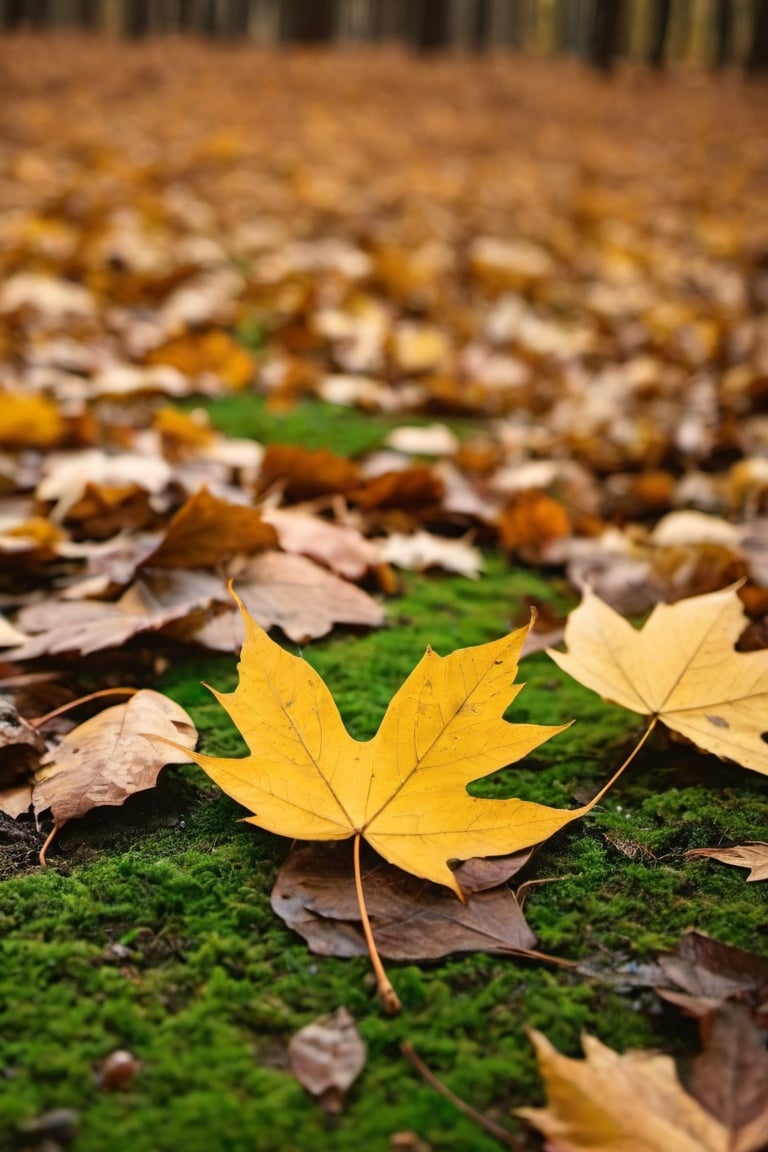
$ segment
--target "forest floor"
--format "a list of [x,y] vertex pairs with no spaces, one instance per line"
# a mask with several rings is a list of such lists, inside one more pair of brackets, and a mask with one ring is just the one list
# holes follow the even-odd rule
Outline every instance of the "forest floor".
[[[504,59],[419,61],[393,51],[277,53],[174,42],[121,46],[79,39],[15,38],[0,43],[0,425],[2,607],[13,628],[0,685],[28,717],[89,691],[127,683],[165,693],[190,713],[206,754],[236,756],[244,745],[204,683],[226,692],[236,686],[237,649],[203,631],[227,612],[213,595],[161,621],[159,579],[137,541],[156,542],[201,483],[225,503],[302,511],[378,542],[378,558],[336,586],[324,624],[305,614],[313,586],[274,608],[274,636],[323,675],[354,738],[372,737],[391,697],[429,645],[440,654],[495,639],[528,622],[531,605],[553,631],[576,605],[584,582],[637,623],[652,606],[745,580],[749,648],[766,647],[766,564],[743,541],[765,531],[768,363],[768,90],[733,76],[619,74],[608,82],[569,64]],[[270,891],[291,843],[240,821],[244,812],[193,765],[166,766],[154,787],[65,823],[40,868],[37,855],[52,820],[0,815],[0,1147],[150,1152],[497,1149],[500,1143],[426,1084],[400,1051],[405,1039],[456,1094],[504,1127],[520,1152],[542,1145],[513,1110],[545,1098],[526,1029],[540,1029],[560,1051],[576,1056],[584,1030],[616,1049],[660,1049],[686,1070],[699,1048],[698,1025],[659,997],[642,972],[690,928],[768,958],[768,890],[733,867],[685,857],[689,849],[768,840],[768,781],[659,731],[596,809],[542,845],[525,868],[525,916],[549,962],[480,950],[390,968],[404,1011],[388,1019],[377,1002],[368,959],[319,957],[272,912]],[[510,720],[571,726],[525,760],[473,786],[473,794],[573,807],[597,792],[637,742],[645,723],[575,683],[541,650],[522,662],[523,689]],[[289,1070],[288,1041],[302,1026],[344,1004],[367,1044],[367,1061],[340,1114],[326,1114]],[[77,628],[141,586],[156,598],[134,630],[86,644]],[[213,562],[209,541],[173,571],[224,581],[233,557]],[[380,542],[426,530],[436,551],[424,566]],[[124,1048],[141,1066],[112,1089],[97,1077],[102,1060]],[[365,611],[383,612],[383,627],[353,623]],[[55,630],[73,620],[70,642]]]

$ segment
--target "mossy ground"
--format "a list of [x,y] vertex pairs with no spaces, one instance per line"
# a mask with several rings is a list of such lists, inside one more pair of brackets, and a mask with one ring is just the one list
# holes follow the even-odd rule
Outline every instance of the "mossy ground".
[[[615,1047],[654,1046],[684,1057],[696,1049],[695,1030],[644,989],[630,991],[553,966],[475,953],[428,965],[392,966],[391,975],[406,1009],[396,1020],[380,1014],[367,961],[317,959],[271,912],[268,893],[289,844],[238,821],[240,811],[192,767],[165,769],[157,789],[134,797],[121,809],[100,810],[63,830],[46,872],[30,866],[0,885],[0,1133],[10,1136],[20,1123],[54,1106],[75,1108],[82,1116],[77,1152],[129,1149],[133,1152],[265,1152],[361,1149],[385,1152],[395,1131],[413,1130],[437,1152],[496,1149],[499,1145],[424,1085],[399,1052],[405,1037],[461,1097],[520,1132],[520,1149],[537,1145],[510,1116],[510,1109],[542,1099],[535,1064],[524,1030],[533,1025],[568,1053],[577,1053],[582,1028]],[[735,766],[728,766],[658,734],[596,811],[537,852],[529,876],[554,882],[532,888],[525,911],[545,951],[601,969],[650,960],[692,926],[745,948],[768,953],[768,891],[738,870],[683,858],[687,848],[767,837],[768,780]],[[477,582],[436,574],[411,576],[389,608],[389,627],[371,634],[336,634],[303,652],[326,679],[354,736],[373,734],[388,700],[429,642],[439,653],[498,637],[522,617],[525,597],[563,601],[564,589],[540,574],[489,555],[485,575]],[[603,703],[538,654],[522,665],[527,686],[514,707],[514,719],[577,723],[538,750],[534,759],[484,782],[480,791],[567,806],[604,783],[642,732],[642,720]],[[287,1042],[296,1029],[343,1003],[355,1015],[368,1046],[368,1063],[339,1118],[327,1118],[287,1070]],[[240,739],[200,681],[231,689],[236,660],[193,657],[179,653],[157,685],[192,711],[206,752],[236,755]],[[116,1048],[129,1048],[143,1063],[142,1071],[122,1090],[103,1092],[93,1076],[99,1060]],[[342,416],[314,443],[347,451],[361,448],[361,418],[350,414],[346,439]],[[264,408],[241,399],[217,410],[243,427],[263,418]],[[291,415],[290,427],[318,426],[316,410]]]

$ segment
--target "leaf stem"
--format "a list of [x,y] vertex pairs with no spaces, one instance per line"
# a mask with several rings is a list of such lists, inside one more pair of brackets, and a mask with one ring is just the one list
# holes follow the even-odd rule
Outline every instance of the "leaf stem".
[[38,856],[41,867],[47,867],[47,863],[46,854],[57,833],[62,825],[59,823],[55,823],[45,840],[39,852]]
[[80,705],[105,696],[118,695],[133,696],[140,690],[134,687],[117,687],[119,688],[102,689],[70,701],[47,713],[42,716],[31,719],[28,723],[37,728],[41,727],[50,720]]
[[619,778],[646,743],[653,731],[658,721],[658,715],[653,715],[650,720],[643,734],[637,743],[621,765],[611,778],[589,803],[588,808],[591,809],[598,803]]
[[391,1015],[395,1015],[401,1011],[402,1005],[385,971],[374,940],[365,902],[363,890],[360,863],[360,848],[361,834],[356,832],[354,840],[354,870],[356,890],[361,917],[362,926],[373,969],[376,979],[378,992],[386,1012]]
[[406,1040],[401,1043],[401,1051],[426,1082],[441,1095],[452,1103],[458,1110],[508,1147],[519,1150],[521,1145],[519,1141],[507,1130],[476,1110],[459,1097],[440,1080],[417,1054],[410,1042]]

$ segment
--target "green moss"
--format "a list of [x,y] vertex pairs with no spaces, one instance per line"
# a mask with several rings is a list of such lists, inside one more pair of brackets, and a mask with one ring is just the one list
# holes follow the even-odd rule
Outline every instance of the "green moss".
[[[560,1048],[575,1055],[583,1028],[617,1048],[648,1045],[690,1056],[696,1038],[647,991],[625,992],[568,968],[478,953],[428,965],[392,966],[406,1012],[392,1021],[380,1015],[367,962],[316,958],[271,912],[268,893],[289,844],[238,821],[241,811],[193,767],[166,769],[156,790],[133,797],[120,809],[102,809],[63,829],[46,872],[35,870],[0,884],[0,1133],[55,1105],[77,1108],[83,1121],[77,1152],[103,1152],[119,1141],[133,1152],[208,1152],[213,1143],[227,1152],[365,1150],[388,1152],[392,1132],[414,1130],[438,1152],[494,1149],[499,1146],[420,1082],[398,1047],[406,1037],[454,1091],[521,1133],[510,1109],[541,1100],[541,1090],[524,1027],[539,1027]],[[525,911],[545,951],[601,969],[651,958],[692,926],[747,948],[767,951],[768,905],[764,885],[744,883],[743,872],[713,863],[686,861],[688,847],[767,837],[768,781],[677,744],[660,731],[594,813],[540,848],[527,878],[553,881],[530,888]],[[338,634],[307,646],[303,653],[328,681],[353,735],[364,739],[374,734],[388,701],[429,643],[440,653],[499,637],[525,615],[525,596],[562,602],[562,593],[535,573],[489,555],[484,578],[476,582],[435,574],[407,578],[402,596],[388,605],[389,626],[371,634]],[[567,807],[593,794],[621,762],[643,730],[643,720],[608,705],[566,678],[543,653],[521,665],[526,686],[509,713],[512,720],[573,725],[541,746],[530,760],[477,784],[485,796],[513,795]],[[287,1041],[300,1026],[342,1004],[354,1014],[369,1047],[368,1063],[341,1117],[329,1118],[299,1089],[287,1067]],[[178,656],[157,685],[189,708],[201,730],[202,747],[214,754],[237,755],[244,746],[223,712],[200,682],[231,690],[236,680],[235,659]],[[101,1091],[93,1075],[99,1060],[120,1046],[141,1058],[143,1070],[121,1091]]]

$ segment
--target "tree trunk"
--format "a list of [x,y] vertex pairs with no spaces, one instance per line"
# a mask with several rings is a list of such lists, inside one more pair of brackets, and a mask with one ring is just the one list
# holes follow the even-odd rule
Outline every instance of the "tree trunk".
[[666,56],[666,44],[669,27],[670,9],[670,0],[653,0],[651,11],[651,29],[648,56],[648,64],[659,72],[664,68]]
[[408,12],[412,22],[414,46],[421,52],[428,52],[444,48],[448,41],[449,8],[448,0],[414,0],[408,7]]
[[714,15],[715,25],[715,37],[712,63],[714,68],[720,69],[726,66],[731,60],[733,51],[733,5],[732,0],[716,0],[716,6]]
[[320,43],[332,40],[335,34],[336,14],[336,5],[334,0],[282,0],[282,40],[300,43]]
[[753,0],[752,9],[752,32],[750,50],[747,64],[748,70],[752,73],[768,72],[768,0]]
[[607,74],[611,71],[618,48],[622,25],[623,9],[622,0],[595,0],[594,7],[591,50],[591,59],[594,66]]
[[474,0],[472,15],[471,38],[471,46],[474,51],[481,52],[485,51],[489,43],[491,8],[491,0]]

